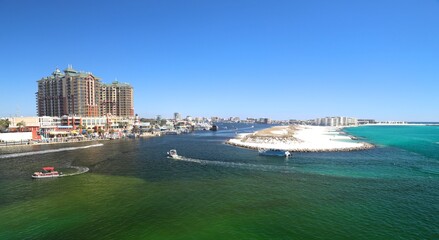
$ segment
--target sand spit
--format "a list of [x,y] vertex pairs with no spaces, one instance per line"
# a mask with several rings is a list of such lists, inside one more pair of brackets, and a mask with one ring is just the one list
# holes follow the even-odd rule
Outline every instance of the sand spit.
[[235,146],[253,149],[267,148],[271,148],[291,151],[294,152],[324,152],[347,151],[353,151],[370,149],[375,146],[369,143],[356,141],[352,140],[350,136],[346,135],[340,131],[340,128],[331,127],[313,126],[295,125],[293,126],[276,126],[271,128],[265,129],[249,134],[240,134],[235,138],[229,140],[225,143]]

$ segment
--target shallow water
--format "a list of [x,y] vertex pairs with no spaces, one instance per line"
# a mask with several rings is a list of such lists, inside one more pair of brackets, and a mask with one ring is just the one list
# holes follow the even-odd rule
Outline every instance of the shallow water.
[[[229,125],[227,130],[145,139],[127,139],[101,142],[103,146],[86,148],[77,148],[97,143],[88,143],[36,146],[13,149],[0,149],[0,154],[14,154],[18,152],[35,152],[48,151],[43,154],[23,155],[12,158],[0,158],[0,217],[9,221],[0,221],[0,239],[38,239],[54,237],[68,239],[235,239],[317,239],[340,238],[371,239],[400,239],[439,238],[439,181],[438,132],[421,128],[349,128],[347,132],[377,144],[377,148],[365,151],[337,153],[295,153],[291,159],[258,156],[257,151],[228,146],[223,142],[237,133],[248,132],[267,126]],[[45,165],[52,165],[58,168],[64,168],[71,165],[88,167],[90,171],[85,174],[63,178],[31,180],[30,174]],[[174,160],[166,157],[166,151],[176,148],[184,160]],[[70,147],[79,149],[69,151],[49,151]]]

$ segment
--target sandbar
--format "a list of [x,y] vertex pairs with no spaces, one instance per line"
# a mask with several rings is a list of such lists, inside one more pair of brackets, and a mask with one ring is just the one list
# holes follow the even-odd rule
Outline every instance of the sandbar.
[[351,139],[354,137],[347,135],[341,131],[341,128],[335,127],[318,126],[298,125],[291,125],[289,126],[276,126],[247,134],[240,134],[235,138],[226,141],[226,144],[241,147],[253,149],[275,149],[286,150],[294,152],[323,152],[346,151],[364,150],[374,148],[373,144]]

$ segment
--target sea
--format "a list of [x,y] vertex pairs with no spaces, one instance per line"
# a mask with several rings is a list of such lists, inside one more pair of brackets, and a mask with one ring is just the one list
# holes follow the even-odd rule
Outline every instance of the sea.
[[[439,126],[364,126],[344,129],[345,133],[376,145],[374,149],[362,151],[321,153],[294,153],[291,158],[259,156],[257,151],[229,146],[223,142],[241,133],[247,133],[271,126],[254,124],[221,124],[218,132],[202,131],[183,135],[62,144],[0,148],[0,239],[439,239]],[[31,174],[45,166],[53,166],[66,173],[77,171],[77,167],[89,168],[88,172],[79,175],[50,179],[31,179]],[[182,160],[167,159],[166,152],[176,148]]]

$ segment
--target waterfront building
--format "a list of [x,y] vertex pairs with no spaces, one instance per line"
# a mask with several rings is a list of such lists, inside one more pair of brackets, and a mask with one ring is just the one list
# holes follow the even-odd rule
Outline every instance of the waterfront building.
[[248,123],[255,123],[257,120],[258,119],[247,117],[246,120]]
[[36,94],[37,110],[38,116],[47,116],[58,117],[67,116],[95,117],[110,115],[130,118],[134,117],[133,88],[129,83],[120,83],[116,81],[110,84],[105,84],[101,83],[101,79],[97,77],[90,72],[82,72],[74,70],[70,64],[63,72],[57,69],[49,76],[38,80],[38,90]]
[[40,126],[39,118],[37,117],[12,117],[8,119],[10,123],[9,126],[11,128],[15,128],[20,126],[24,127],[29,126]]
[[132,127],[134,124],[134,118],[128,118],[119,116],[115,116],[108,114],[107,116],[91,117],[86,117],[64,116],[61,119],[61,126],[65,127],[69,126],[74,130],[81,126],[82,128],[87,129],[94,129],[92,130],[103,129],[107,130],[110,129],[120,129]]
[[[9,132],[12,133],[20,133],[27,132],[31,134],[28,134],[29,139],[27,140],[33,139],[35,140],[40,139],[39,131],[40,129],[40,125],[39,118],[37,117],[14,117],[7,119],[10,121],[9,128]],[[16,138],[14,139],[18,139],[15,137],[18,136],[22,137],[21,135],[17,134],[13,134],[9,136],[15,136],[10,139],[10,140]],[[25,138],[23,138],[19,140],[25,140]]]
[[61,117],[52,117],[48,116],[36,117],[12,117],[7,119],[10,121],[9,128],[9,134],[2,134],[0,140],[6,141],[37,140],[59,136],[66,136],[79,134],[79,129],[93,132],[97,132],[101,129],[106,130],[130,129],[133,127],[135,119],[111,115],[98,117],[91,117],[69,116],[66,115]]
[[215,116],[213,117],[211,117],[211,121],[213,122],[217,122],[221,119],[219,117]]
[[115,116],[130,117],[134,117],[133,91],[133,87],[127,83],[121,83],[117,81],[112,82],[114,83],[108,84],[102,84],[101,88],[100,97],[100,116],[104,116],[110,114]]
[[178,121],[181,120],[181,114],[177,112],[175,112],[174,115],[174,120]]
[[359,125],[370,124],[375,124],[377,123],[375,119],[358,119],[358,123]]
[[387,125],[400,125],[407,124],[407,122],[403,121],[378,121],[380,122],[376,122],[376,124]]
[[272,122],[273,121],[269,118],[259,118],[258,123],[267,124],[271,124]]
[[228,121],[231,122],[237,123],[240,122],[240,118],[238,117],[229,117]]
[[61,118],[57,117],[44,116],[42,117],[12,117],[7,119],[10,121],[9,132],[32,132],[32,140],[39,140],[40,138],[49,136],[51,132],[52,133],[58,131],[63,128]]
[[354,126],[358,125],[358,121],[356,118],[348,117],[327,117],[323,118],[316,118],[314,121],[314,125],[323,126]]
[[99,116],[99,110],[100,78],[97,77],[90,72],[80,72],[73,69],[70,64],[62,73],[58,68],[49,76],[37,81],[38,83],[38,92],[36,93],[37,103],[37,108],[38,116],[59,116],[68,115],[91,116]]

